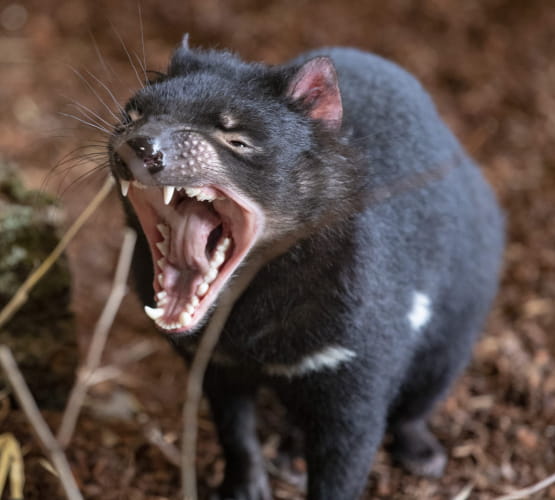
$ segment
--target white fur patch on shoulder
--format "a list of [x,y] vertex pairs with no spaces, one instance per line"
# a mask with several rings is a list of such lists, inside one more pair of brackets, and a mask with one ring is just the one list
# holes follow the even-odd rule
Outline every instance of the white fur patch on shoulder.
[[432,314],[430,297],[420,292],[414,292],[412,306],[407,317],[410,324],[413,330],[417,331],[424,327],[429,321]]
[[264,366],[264,370],[267,374],[277,376],[283,376],[289,378],[306,375],[307,373],[314,372],[326,369],[335,369],[340,365],[353,359],[356,357],[356,353],[349,349],[339,346],[328,346],[319,351],[303,357],[299,362],[290,365],[286,364],[268,364]]

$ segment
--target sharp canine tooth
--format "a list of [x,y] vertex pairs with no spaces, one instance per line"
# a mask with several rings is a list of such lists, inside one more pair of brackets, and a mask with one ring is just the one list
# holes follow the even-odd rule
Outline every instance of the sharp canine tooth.
[[187,312],[182,312],[179,317],[179,321],[181,322],[183,326],[186,326],[190,324],[192,320],[191,314],[190,314]]
[[169,244],[168,244],[167,240],[166,240],[156,243],[157,248],[159,249],[163,256],[166,256],[169,248]]
[[145,305],[144,310],[145,312],[150,319],[155,320],[156,320],[162,317],[164,313],[164,309],[160,308],[153,308]]
[[167,225],[163,224],[157,224],[156,228],[157,228],[160,233],[163,237],[165,239],[167,239],[169,235],[169,228]]
[[164,185],[163,190],[164,203],[167,205],[170,203],[173,196],[175,190],[175,186],[165,186]]
[[202,297],[205,295],[208,290],[209,287],[208,283],[204,282],[202,282],[198,287],[196,293],[197,296]]
[[122,179],[120,179],[120,184],[121,192],[124,197],[126,197],[128,193],[130,182],[130,181]]

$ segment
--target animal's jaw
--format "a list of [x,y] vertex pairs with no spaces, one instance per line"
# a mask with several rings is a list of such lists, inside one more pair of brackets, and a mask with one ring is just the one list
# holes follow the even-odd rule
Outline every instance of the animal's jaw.
[[260,208],[242,196],[219,186],[146,186],[136,182],[120,181],[123,194],[128,196],[148,241],[154,267],[154,287],[156,307],[145,307],[146,314],[166,333],[190,333],[201,325],[224,288],[260,238],[264,228],[264,217]]

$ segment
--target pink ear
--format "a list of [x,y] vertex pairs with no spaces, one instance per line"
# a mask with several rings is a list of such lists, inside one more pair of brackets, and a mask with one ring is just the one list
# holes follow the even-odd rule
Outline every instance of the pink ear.
[[311,118],[322,121],[332,129],[339,129],[342,118],[342,103],[335,69],[330,58],[326,57],[317,57],[305,63],[292,78],[286,94],[293,99],[302,103]]

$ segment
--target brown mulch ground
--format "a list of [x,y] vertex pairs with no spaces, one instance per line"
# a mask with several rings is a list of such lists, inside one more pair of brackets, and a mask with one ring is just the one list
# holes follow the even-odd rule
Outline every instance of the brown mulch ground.
[[[115,105],[94,77],[98,77],[122,100],[138,85],[119,37],[132,55],[142,57],[140,17],[143,21],[146,56],[149,68],[163,69],[171,50],[188,30],[193,44],[234,49],[247,58],[277,63],[303,50],[322,45],[350,45],[368,49],[395,60],[416,74],[432,93],[444,117],[479,162],[498,193],[509,219],[509,240],[502,291],[471,366],[433,420],[435,430],[452,453],[446,475],[437,482],[405,475],[380,451],[370,477],[368,498],[421,499],[450,499],[468,485],[474,485],[470,498],[484,500],[538,481],[555,472],[555,102],[555,8],[550,0],[400,0],[359,2],[302,0],[269,1],[237,0],[141,1],[141,16],[137,1],[27,0],[21,3],[0,3],[0,155],[17,163],[28,184],[62,194],[71,221],[102,183],[102,174],[75,181],[95,166],[79,149],[66,164],[60,159],[85,143],[104,142],[106,137],[77,126],[59,112],[76,114],[69,103],[73,100],[90,107],[110,121],[110,114],[72,68],[80,72],[112,110]],[[126,298],[108,346],[105,362],[115,362],[126,348],[148,338],[156,350],[149,358],[127,367],[117,381],[95,388],[92,409],[83,415],[68,455],[86,499],[175,499],[179,489],[179,473],[145,437],[144,427],[158,426],[169,443],[178,440],[186,372],[180,360],[156,335],[133,297]],[[108,291],[121,239],[122,216],[116,196],[112,196],[72,245],[69,252],[74,274],[73,308],[78,318],[78,340],[84,348]],[[0,432],[12,431],[24,447],[28,499],[60,499],[56,478],[45,468],[40,451],[23,416],[3,397],[0,401]],[[202,492],[219,481],[223,465],[206,408],[200,425],[199,470]],[[261,435],[268,457],[274,453],[282,430],[276,403],[263,401]],[[303,498],[297,487],[274,473],[272,477],[276,499]],[[553,485],[531,498],[555,498]],[[59,413],[47,413],[50,424],[58,425]]]

